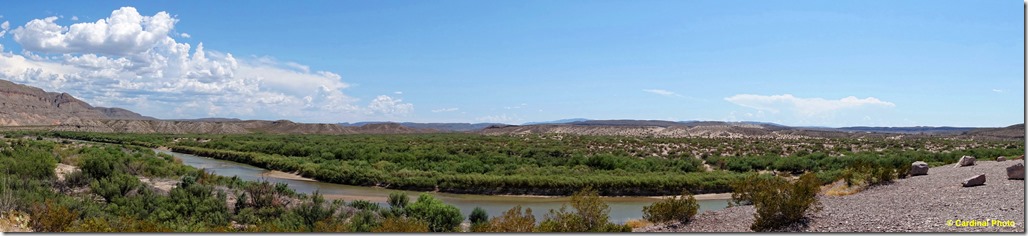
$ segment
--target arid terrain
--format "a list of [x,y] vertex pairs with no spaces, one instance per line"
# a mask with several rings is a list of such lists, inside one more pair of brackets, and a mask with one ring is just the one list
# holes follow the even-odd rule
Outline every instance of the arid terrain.
[[[813,232],[1024,232],[1025,184],[1024,180],[1007,179],[1006,168],[1024,160],[1003,161],[979,161],[974,166],[956,167],[949,165],[930,168],[928,175],[914,176],[897,180],[891,184],[873,187],[851,195],[841,196],[818,195],[823,210],[809,214],[805,225],[796,225],[788,231]],[[657,225],[635,230],[639,232],[753,232],[748,227],[754,222],[754,206],[738,206],[699,214],[690,223]],[[1014,227],[994,226],[975,226],[971,227],[947,226],[948,221],[952,223],[957,220],[966,221],[972,220],[985,221],[997,220],[1014,222]],[[961,187],[962,180],[984,173],[987,178],[985,185],[970,187]]]

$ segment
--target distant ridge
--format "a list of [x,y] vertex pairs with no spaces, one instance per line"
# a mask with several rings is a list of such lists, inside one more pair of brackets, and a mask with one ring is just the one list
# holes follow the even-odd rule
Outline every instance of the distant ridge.
[[393,134],[455,132],[467,132],[491,135],[544,134],[562,134],[620,136],[739,138],[767,138],[772,139],[870,137],[947,137],[978,139],[1025,139],[1025,124],[994,128],[948,127],[867,127],[861,126],[836,128],[826,127],[793,127],[772,123],[748,121],[736,122],[708,121],[620,120],[594,120],[579,118],[542,122],[529,122],[522,125],[512,125],[497,123],[460,123],[368,122],[328,124],[308,123],[298,123],[287,120],[268,121],[262,120],[242,120],[234,118],[211,118],[160,120],[120,108],[94,107],[66,93],[47,92],[38,88],[0,80],[0,129],[47,129],[57,131],[109,132],[126,133],[168,133],[177,134],[190,133],[223,134],[262,133],[287,134]]
[[126,109],[116,108],[94,107],[66,93],[47,92],[41,89],[4,80],[0,80],[0,126],[39,126],[58,125],[82,119],[101,120],[155,120],[155,118],[144,116]]
[[552,121],[532,122],[523,123],[522,125],[531,125],[550,124],[565,124],[569,123],[578,122],[589,121],[589,119],[581,118],[573,118],[569,119],[564,119]]
[[[507,124],[497,123],[425,123],[403,122],[398,124],[405,127],[419,129],[430,129],[447,132],[463,132],[480,130],[492,126],[502,126]],[[358,122],[354,123],[339,123],[338,125],[346,127],[351,127],[362,126],[370,124],[380,124],[395,123],[393,122]]]

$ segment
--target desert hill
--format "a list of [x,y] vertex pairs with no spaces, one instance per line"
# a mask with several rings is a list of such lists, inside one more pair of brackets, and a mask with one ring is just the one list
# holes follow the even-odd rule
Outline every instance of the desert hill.
[[70,120],[86,119],[91,120],[156,120],[151,117],[146,117],[128,110],[117,108],[94,107],[66,93],[47,92],[38,88],[17,84],[0,79],[0,126],[39,126],[60,125]]

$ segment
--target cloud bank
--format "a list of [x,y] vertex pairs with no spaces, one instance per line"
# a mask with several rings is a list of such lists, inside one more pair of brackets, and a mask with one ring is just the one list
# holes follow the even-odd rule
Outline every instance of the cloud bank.
[[413,112],[413,104],[403,103],[401,99],[380,95],[366,106],[358,105],[359,100],[343,93],[350,85],[344,82],[339,74],[327,71],[313,71],[307,66],[292,62],[282,62],[270,57],[254,57],[238,58],[230,53],[206,49],[201,42],[194,47],[190,44],[177,42],[173,37],[190,38],[188,34],[175,32],[175,24],[180,20],[163,11],[150,16],[141,15],[134,7],[123,7],[112,12],[109,17],[92,22],[85,22],[63,25],[56,23],[56,16],[32,20],[11,30],[8,22],[0,23],[0,37],[7,33],[24,49],[20,55],[4,51],[0,44],[0,79],[37,86],[49,91],[66,91],[95,105],[124,107],[147,115],[164,118],[220,116],[267,119],[287,118],[313,122],[333,122],[345,119],[361,118],[370,115],[401,115]]
[[865,107],[894,107],[895,104],[872,97],[869,97],[861,99],[851,96],[836,100],[832,100],[821,98],[804,98],[796,97],[790,94],[765,96],[767,95],[741,94],[725,98],[725,100],[740,106],[756,109],[762,111],[767,111],[773,113],[778,113],[784,111],[789,111],[801,116],[813,116],[824,115],[836,111],[854,108]]

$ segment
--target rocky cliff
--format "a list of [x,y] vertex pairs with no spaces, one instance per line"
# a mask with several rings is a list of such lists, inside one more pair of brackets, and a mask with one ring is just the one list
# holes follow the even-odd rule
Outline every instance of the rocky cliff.
[[144,116],[124,109],[114,108],[94,107],[66,93],[47,92],[38,88],[17,84],[0,79],[0,126],[47,126],[60,125],[72,120],[107,120],[111,119],[132,120],[153,120],[154,118]]

